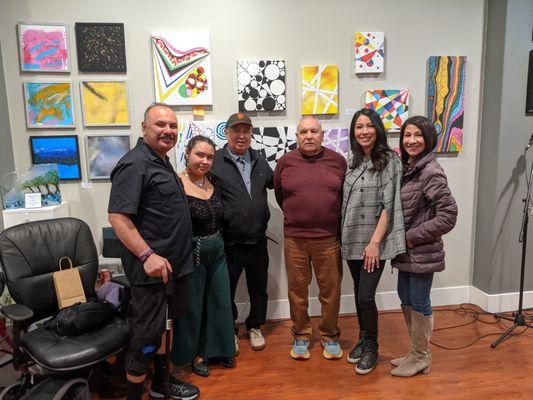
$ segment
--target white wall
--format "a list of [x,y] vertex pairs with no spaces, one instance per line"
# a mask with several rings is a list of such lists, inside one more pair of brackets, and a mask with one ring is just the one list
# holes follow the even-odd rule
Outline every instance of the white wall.
[[[51,0],[43,1],[1,1],[0,34],[9,103],[10,120],[16,166],[30,164],[28,136],[36,132],[26,130],[21,85],[23,78],[46,77],[51,75],[20,74],[19,69],[15,26],[17,22],[60,22],[70,24],[72,72],[68,77],[77,83],[78,78],[99,77],[103,75],[78,73],[75,55],[74,22],[123,22],[125,26],[128,78],[131,100],[132,134],[137,137],[143,109],[154,100],[149,39],[151,31],[182,31],[205,30],[210,32],[213,73],[213,106],[206,114],[205,120],[224,119],[237,109],[236,78],[236,59],[281,58],[287,62],[287,111],[281,114],[253,117],[256,126],[295,125],[299,117],[300,97],[300,66],[304,64],[339,64],[340,97],[339,114],[327,120],[323,126],[348,126],[351,118],[344,110],[361,108],[365,89],[394,88],[408,88],[411,93],[411,115],[425,113],[426,61],[431,55],[460,55],[468,57],[463,151],[457,156],[441,159],[460,210],[459,221],[454,231],[446,237],[447,270],[435,278],[434,287],[468,286],[471,281],[474,213],[476,184],[476,158],[478,143],[484,7],[484,0],[455,0],[443,2],[438,0],[370,1],[339,0],[335,1],[303,0],[296,1],[276,0],[207,0],[202,2],[169,0],[149,2],[137,0],[121,1],[106,0],[78,1]],[[98,240],[101,227],[107,225],[106,212],[110,183],[93,182],[91,188],[85,189],[78,183],[62,184],[63,195],[70,203],[71,215],[87,220]],[[352,71],[353,34],[357,31],[384,31],[386,39],[386,69],[383,75],[376,78],[355,77]],[[271,300],[286,299],[286,279],[280,246],[272,245],[269,290]],[[270,202],[273,214],[268,233],[280,243],[282,217],[271,195]],[[380,285],[379,291],[394,291],[395,279],[388,267]],[[106,129],[84,129],[79,122],[75,133],[82,139],[86,133],[106,132]],[[350,274],[346,270],[342,294],[350,295],[352,291]],[[178,118],[191,119],[191,109],[177,110]],[[76,92],[75,107],[77,121],[81,121],[79,96]],[[238,298],[245,300],[245,291],[241,287]],[[82,154],[83,172],[86,176],[85,154]],[[314,285],[311,296],[317,295]]]

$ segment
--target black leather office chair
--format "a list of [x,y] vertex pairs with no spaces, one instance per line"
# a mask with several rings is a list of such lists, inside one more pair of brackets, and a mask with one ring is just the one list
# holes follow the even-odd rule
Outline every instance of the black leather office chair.
[[2,308],[2,314],[13,321],[13,340],[14,346],[13,363],[16,369],[27,370],[28,361],[33,361],[45,369],[56,372],[71,371],[92,366],[119,352],[128,344],[130,335],[129,327],[122,317],[117,316],[98,330],[75,336],[61,336],[54,330],[48,330],[42,327],[27,332],[27,328],[33,323],[56,314],[58,308],[52,274],[58,270],[58,262],[61,257],[68,256],[79,270],[87,299],[96,298],[95,286],[98,270],[98,255],[90,229],[83,221],[73,218],[61,218],[59,219],[31,222],[9,228],[0,233],[0,279],[7,287],[11,296],[16,303]]

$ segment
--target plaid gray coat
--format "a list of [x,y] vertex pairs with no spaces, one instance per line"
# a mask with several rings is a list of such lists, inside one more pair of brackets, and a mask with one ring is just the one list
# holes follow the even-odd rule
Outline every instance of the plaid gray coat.
[[343,202],[341,212],[342,219],[341,224],[341,233],[342,255],[345,260],[358,260],[363,259],[363,253],[374,232],[379,218],[383,209],[387,209],[387,232],[380,245],[380,260],[389,260],[402,253],[406,252],[404,220],[403,216],[400,193],[402,174],[402,165],[397,153],[391,152],[390,159],[385,169],[380,173],[370,171],[373,165],[371,160],[366,160],[357,168],[348,170],[345,179],[343,189]]

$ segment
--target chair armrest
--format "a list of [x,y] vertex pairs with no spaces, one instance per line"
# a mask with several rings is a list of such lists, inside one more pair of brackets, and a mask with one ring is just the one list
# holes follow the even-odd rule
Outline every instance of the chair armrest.
[[15,322],[22,322],[30,319],[34,316],[34,312],[29,308],[24,305],[20,304],[11,304],[1,308],[0,311],[5,317]]

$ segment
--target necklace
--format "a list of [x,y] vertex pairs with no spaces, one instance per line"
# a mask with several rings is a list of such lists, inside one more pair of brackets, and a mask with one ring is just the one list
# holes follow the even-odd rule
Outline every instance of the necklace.
[[199,183],[195,181],[192,180],[189,175],[187,171],[185,171],[185,174],[191,182],[192,183],[200,188],[203,188],[206,182],[206,178],[204,174],[202,177],[202,181]]

